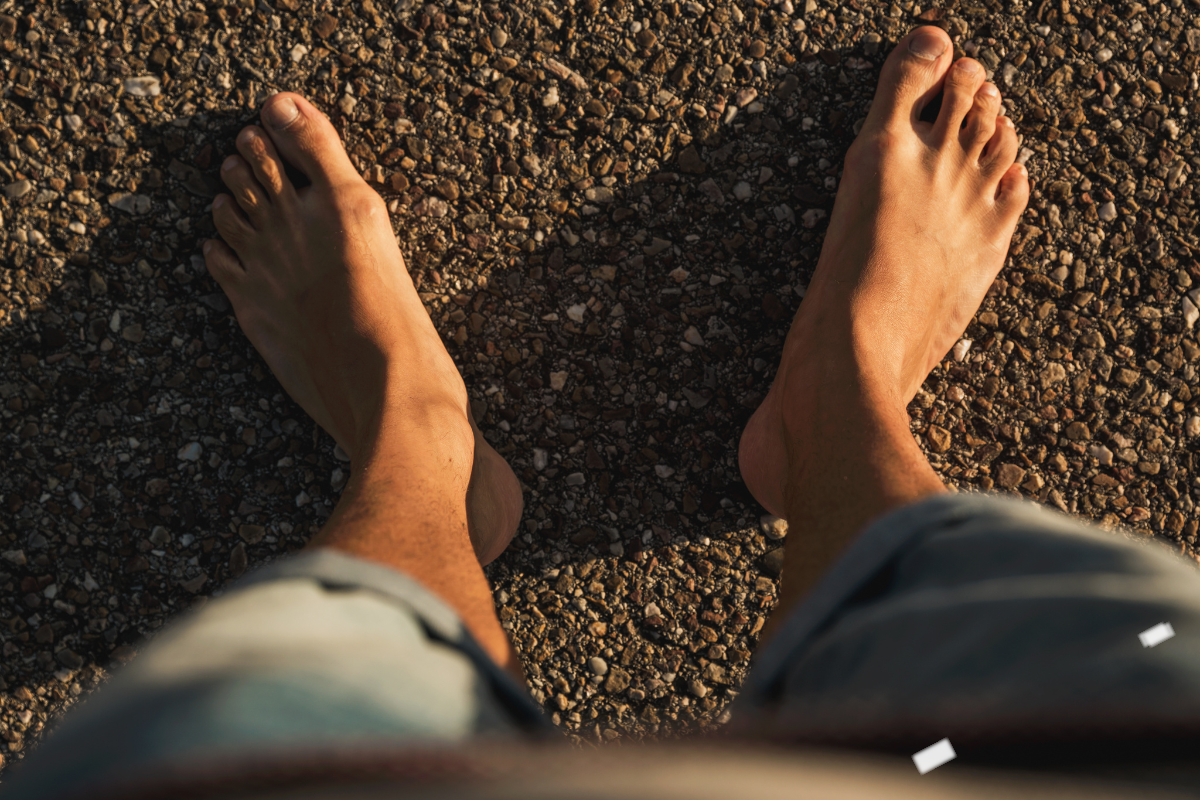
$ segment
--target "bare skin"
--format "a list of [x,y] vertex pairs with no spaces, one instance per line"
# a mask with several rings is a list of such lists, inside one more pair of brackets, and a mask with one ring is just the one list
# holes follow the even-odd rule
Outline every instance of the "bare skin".
[[[891,509],[946,490],[910,434],[906,407],[928,374],[960,337],[1001,268],[1018,218],[1029,200],[1028,174],[1015,160],[1019,144],[1011,120],[1000,115],[1000,94],[977,62],[965,58],[953,63],[951,40],[940,28],[919,28],[899,43],[885,64],[868,118],[846,157],[844,173],[817,269],[785,342],[780,368],[766,399],[750,420],[740,442],[739,463],[747,487],[769,511],[790,521],[780,599],[772,624],[784,618],[867,523]],[[935,123],[920,121],[921,110],[941,92],[944,100]]]
[[[520,487],[510,468],[481,436],[471,417],[465,386],[411,283],[380,197],[357,175],[328,119],[300,96],[284,92],[269,99],[261,112],[266,129],[251,125],[238,134],[238,153],[223,164],[222,176],[231,193],[214,199],[212,215],[221,239],[205,242],[207,268],[230,298],[241,327],[288,392],[351,455],[353,472],[339,505],[312,546],[331,547],[394,567],[415,577],[453,606],[468,628],[499,664],[515,669],[515,656],[498,621],[482,565],[498,556],[514,535],[522,507]],[[306,175],[313,185],[297,189],[284,172],[284,160]]]

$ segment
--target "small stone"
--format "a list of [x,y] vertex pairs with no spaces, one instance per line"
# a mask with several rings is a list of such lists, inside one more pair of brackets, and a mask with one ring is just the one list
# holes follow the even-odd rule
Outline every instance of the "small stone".
[[358,102],[355,97],[348,95],[343,95],[338,101],[338,106],[342,113],[347,116],[352,116],[354,110]]
[[63,666],[71,670],[77,670],[83,667],[85,662],[82,656],[69,649],[60,650],[56,655],[56,660]]
[[1089,440],[1091,436],[1090,430],[1086,424],[1080,421],[1076,421],[1067,426],[1066,433],[1067,437],[1074,441],[1082,441]]
[[1109,222],[1117,218],[1117,210],[1114,202],[1109,201],[1101,204],[1097,211],[1098,216],[1102,221]]
[[655,466],[655,474],[661,479],[666,479],[671,477],[675,473],[674,469],[666,465],[659,464]]
[[1088,452],[1093,457],[1103,466],[1110,466],[1113,462],[1114,453],[1108,447],[1096,444],[1090,447]]
[[10,550],[4,551],[2,555],[3,559],[17,566],[22,566],[26,564],[27,560],[23,550]]
[[1196,437],[1200,435],[1200,416],[1191,416],[1187,421],[1185,425],[1185,431],[1188,436]]
[[179,460],[195,462],[199,460],[203,452],[203,446],[198,442],[192,442],[185,445],[178,451],[177,456]]
[[63,117],[63,121],[67,128],[72,132],[77,132],[83,125],[83,121],[81,117],[75,114],[68,114]]
[[997,471],[997,483],[1002,487],[1006,489],[1014,489],[1020,485],[1024,478],[1026,470],[1013,464],[1002,464]]
[[337,19],[330,14],[326,13],[319,18],[314,26],[314,32],[322,39],[327,39],[335,30],[337,26]]
[[565,480],[566,486],[580,486],[586,484],[586,476],[581,472],[575,472],[567,475]]
[[735,96],[735,103],[739,108],[743,108],[756,99],[758,95],[757,89],[751,87],[739,89]]
[[156,76],[149,75],[126,78],[123,83],[123,88],[126,94],[141,97],[153,97],[161,94],[161,88],[160,79]]
[[583,304],[576,304],[569,307],[566,312],[567,315],[570,320],[576,323],[582,323],[587,310],[587,306]]
[[756,39],[750,42],[745,51],[748,57],[756,59],[762,58],[766,54],[767,46],[763,41]]
[[951,445],[952,441],[951,433],[946,429],[940,426],[931,424],[926,431],[926,438],[929,443],[931,450],[938,453],[943,453],[948,451]]
[[1096,51],[1094,55],[1095,61],[1100,64],[1108,62],[1113,56],[1113,51],[1107,47],[1102,47]]
[[607,674],[607,678],[604,684],[604,690],[609,693],[618,693],[625,690],[630,684],[630,675],[622,669],[613,666]]
[[952,354],[955,361],[962,362],[966,357],[973,343],[971,339],[964,338],[958,341],[954,346],[952,350]]
[[684,339],[687,343],[696,347],[701,347],[705,346],[705,341],[695,326],[690,326],[685,330]]
[[787,521],[783,519],[770,514],[765,514],[760,517],[760,527],[765,536],[769,539],[776,541],[785,538],[788,532],[788,528]]
[[753,195],[753,189],[751,184],[746,181],[739,181],[734,186],[732,191],[736,199],[743,201],[750,199]]
[[311,497],[304,491],[297,494],[294,501],[296,506],[299,508],[311,504]]
[[30,192],[33,188],[33,184],[27,180],[19,180],[5,186],[4,191],[6,197],[11,200],[19,199]]
[[300,42],[294,46],[289,52],[289,57],[293,63],[299,63],[309,51],[308,47]]
[[784,563],[785,551],[783,547],[779,547],[766,553],[762,558],[760,562],[762,570],[768,575],[774,577],[779,577],[782,571]]
[[548,464],[549,460],[547,450],[539,448],[534,448],[533,453],[533,465],[536,471],[540,471],[544,470]]
[[698,698],[705,698],[709,693],[709,689],[705,686],[703,682],[698,679],[692,679],[687,686],[690,693]]
[[133,215],[142,215],[148,213],[151,208],[151,201],[149,197],[144,195],[127,193],[115,193],[108,196],[107,201],[112,207]]
[[569,376],[569,373],[565,371],[557,371],[549,373],[550,383],[550,388],[554,391],[561,391],[564,387]]
[[602,657],[594,656],[589,659],[588,664],[589,668],[594,675],[599,676],[603,676],[607,674],[609,670],[608,665]]
[[494,47],[499,48],[503,48],[507,43],[509,37],[506,31],[501,26],[497,26],[492,29],[490,36],[490,40]]
[[1185,324],[1188,328],[1192,328],[1200,317],[1200,311],[1189,297],[1182,298],[1182,313]]
[[694,174],[703,174],[707,169],[707,165],[699,153],[694,145],[690,145],[679,154],[678,161],[680,169],[687,173]]
[[238,534],[240,538],[248,544],[256,544],[264,538],[265,534],[265,529],[263,526],[247,524],[241,524],[238,529]]
[[179,585],[186,591],[192,594],[198,593],[208,579],[207,573],[201,572],[200,574],[188,580],[180,581]]

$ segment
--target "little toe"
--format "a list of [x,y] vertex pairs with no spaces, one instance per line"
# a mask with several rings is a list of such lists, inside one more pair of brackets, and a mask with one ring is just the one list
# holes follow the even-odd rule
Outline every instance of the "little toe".
[[294,192],[291,182],[287,177],[285,168],[272,142],[262,129],[257,126],[249,126],[242,130],[237,139],[237,146],[240,153],[250,167],[258,183],[265,191],[269,198],[274,199]]
[[239,156],[234,155],[227,158],[223,163],[221,169],[221,177],[247,218],[252,224],[260,221],[270,203],[263,188],[258,182],[246,161]]
[[952,53],[950,37],[938,27],[923,26],[914,30],[894,48],[883,67],[865,128],[883,129],[898,124],[913,126],[917,123],[922,107],[936,96],[940,82],[948,67]]
[[1027,205],[1030,192],[1030,188],[1027,169],[1023,164],[1013,163],[1002,176],[998,188],[996,199],[996,206],[1007,223],[1015,226],[1016,221]]
[[348,157],[337,133],[327,118],[309,102],[297,94],[285,92],[274,95],[267,100],[261,113],[268,133],[282,157],[301,170],[313,183],[336,184],[361,179]]
[[999,180],[1015,161],[1018,153],[1019,143],[1014,124],[1007,116],[1000,116],[995,119],[995,130],[986,147],[983,155],[979,162],[985,173],[991,180]]
[[947,73],[944,84],[942,104],[936,121],[933,128],[935,139],[940,143],[945,143],[959,136],[963,123],[974,104],[976,95],[985,77],[985,71],[979,63],[969,58],[958,59]]
[[1000,104],[1000,92],[993,83],[984,83],[976,93],[973,106],[967,116],[960,135],[963,147],[972,160],[978,160],[995,131]]
[[203,251],[206,267],[215,280],[224,288],[245,275],[245,269],[237,254],[223,241],[214,239],[204,242]]
[[212,204],[213,221],[218,232],[228,245],[232,247],[235,252],[247,246],[251,238],[256,232],[237,204],[228,194],[218,194]]

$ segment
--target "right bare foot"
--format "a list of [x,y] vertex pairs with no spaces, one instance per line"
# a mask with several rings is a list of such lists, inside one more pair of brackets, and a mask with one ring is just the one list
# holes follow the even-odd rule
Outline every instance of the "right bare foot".
[[[833,406],[853,397],[850,405],[903,411],[929,372],[958,340],[1003,264],[1015,225],[1027,202],[1029,190],[1026,168],[1014,162],[1019,144],[1012,122],[1000,114],[1000,94],[978,63],[965,57],[951,66],[952,46],[946,32],[925,26],[913,32],[895,48],[884,67],[868,118],[846,157],[844,173],[819,262],[805,298],[789,332],[775,382],[741,437],[739,459],[743,478],[756,499],[772,513],[786,518],[788,477],[804,473],[804,443],[817,437]],[[936,122],[920,121],[922,109],[941,92],[944,96]]]
[[[514,535],[522,512],[521,487],[506,462],[483,438],[471,418],[465,386],[412,285],[381,199],[354,170],[331,123],[300,96],[283,92],[266,101],[262,113],[266,129],[250,125],[238,135],[239,156],[230,156],[221,173],[233,196],[219,195],[213,202],[214,222],[223,240],[209,240],[204,247],[207,266],[231,300],[240,325],[289,394],[343,447],[356,467],[367,462],[381,438],[398,433],[410,449],[416,476],[431,475],[435,467],[465,493],[470,542],[482,565],[499,556]],[[305,174],[312,186],[295,188],[284,171],[284,160]]]

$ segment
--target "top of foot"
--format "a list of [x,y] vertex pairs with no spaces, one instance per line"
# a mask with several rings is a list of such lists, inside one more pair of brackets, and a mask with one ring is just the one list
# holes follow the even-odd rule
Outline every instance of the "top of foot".
[[[435,418],[454,429],[442,431],[428,458],[437,454],[461,464],[459,479],[468,500],[475,551],[485,563],[498,555],[514,534],[521,508],[519,485],[505,463],[472,428],[465,385],[412,285],[381,198],[358,176],[329,120],[301,96],[285,92],[268,99],[262,110],[263,127],[247,126],[237,137],[238,154],[223,162],[221,175],[230,191],[213,200],[214,221],[221,238],[204,244],[207,267],[230,298],[241,327],[289,394],[333,437],[358,465],[381,432],[422,425]],[[312,185],[298,188],[288,179],[285,162],[301,172]]]
[[[950,38],[940,29],[922,26],[903,39],[885,62],[868,117],[849,151],[818,266],[785,343],[780,367],[768,396],[747,427],[739,447],[742,474],[753,494],[775,515],[786,516],[783,480],[789,462],[804,458],[803,446],[791,453],[782,443],[812,436],[821,403],[835,402],[838,382],[851,381],[883,403],[902,409],[961,335],[1002,266],[1014,228],[1029,198],[1027,170],[1015,161],[1019,142],[1012,122],[1002,114],[1001,96],[979,63],[967,57],[954,61]],[[940,95],[942,102],[933,121],[922,120],[922,112]]]

